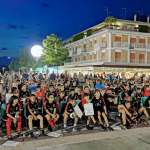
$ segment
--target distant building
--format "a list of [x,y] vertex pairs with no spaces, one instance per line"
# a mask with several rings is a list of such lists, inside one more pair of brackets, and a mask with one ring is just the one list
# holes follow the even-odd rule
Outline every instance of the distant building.
[[[136,14],[134,17],[134,21],[127,20],[115,19],[111,22],[105,21],[80,33],[73,36],[65,42],[65,46],[69,49],[70,62],[66,63],[65,66],[68,70],[77,71],[93,72],[106,71],[130,71],[133,67],[137,72],[137,67],[141,71],[148,72],[150,67],[150,28],[149,17],[147,17],[147,22],[141,22],[136,20]],[[145,70],[142,69],[145,68]]]

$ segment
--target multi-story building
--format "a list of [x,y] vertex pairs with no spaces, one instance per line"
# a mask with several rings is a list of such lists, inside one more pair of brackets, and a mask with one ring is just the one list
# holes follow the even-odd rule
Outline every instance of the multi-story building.
[[106,23],[106,21],[103,22],[80,33],[75,35],[66,41],[66,46],[69,50],[69,56],[71,57],[71,61],[65,64],[66,68],[78,71],[92,71],[96,72],[103,71],[120,70],[129,71],[131,67],[133,71],[139,69],[140,72],[144,68],[148,68],[143,71],[149,71],[150,65],[150,28],[149,17],[147,17],[147,22],[141,22],[136,20],[136,16],[134,16],[134,21],[125,20],[117,19],[111,23]]

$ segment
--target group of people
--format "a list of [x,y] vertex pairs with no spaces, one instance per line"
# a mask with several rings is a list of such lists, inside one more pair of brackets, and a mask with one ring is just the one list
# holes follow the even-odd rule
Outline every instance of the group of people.
[[51,132],[56,128],[58,124],[62,124],[64,129],[69,125],[69,122],[71,122],[73,127],[72,130],[75,131],[78,124],[82,122],[86,123],[86,128],[90,130],[95,126],[100,126],[106,130],[111,130],[110,124],[111,116],[111,112],[113,111],[117,112],[119,118],[122,125],[121,127],[124,129],[128,128],[132,124],[136,124],[140,120],[141,116],[144,116],[146,120],[150,119],[148,109],[150,106],[150,77],[143,75],[139,77],[135,76],[129,79],[125,78],[125,77],[118,74],[108,74],[104,73],[95,75],[84,75],[81,73],[72,75],[72,76],[66,73],[57,75],[53,73],[52,74],[44,73],[46,74],[38,73],[34,73],[6,72],[0,75],[0,106],[1,110],[0,115],[0,123],[1,127],[5,124],[7,137],[11,139],[11,133],[12,125],[15,129],[17,133],[27,129],[32,130],[34,126],[38,126],[38,127],[44,135],[44,128],[48,128]]

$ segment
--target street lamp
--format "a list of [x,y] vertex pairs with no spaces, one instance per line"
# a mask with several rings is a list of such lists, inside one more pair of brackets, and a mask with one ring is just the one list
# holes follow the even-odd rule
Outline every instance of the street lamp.
[[34,45],[31,49],[31,55],[35,58],[36,62],[36,64],[41,56],[42,56],[43,52],[43,47],[39,45]]
[[38,59],[42,56],[43,52],[43,47],[39,45],[35,45],[31,48],[31,52],[32,56],[36,58],[37,59]]

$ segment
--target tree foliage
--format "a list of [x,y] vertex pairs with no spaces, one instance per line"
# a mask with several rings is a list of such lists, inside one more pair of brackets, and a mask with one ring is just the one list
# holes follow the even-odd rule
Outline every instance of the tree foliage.
[[20,55],[16,58],[10,63],[9,68],[12,70],[18,70],[22,68],[36,68],[40,61],[36,61],[32,56],[29,51],[28,51],[25,49],[21,51]]
[[116,23],[117,19],[115,17],[111,16],[110,16],[105,19],[105,23],[108,27],[109,26]]
[[63,44],[62,40],[61,40],[54,34],[52,34],[48,36],[47,35],[46,39],[43,40],[43,49],[44,47],[42,58],[42,62],[47,65],[60,65],[64,63],[68,56],[68,49],[65,48]]

